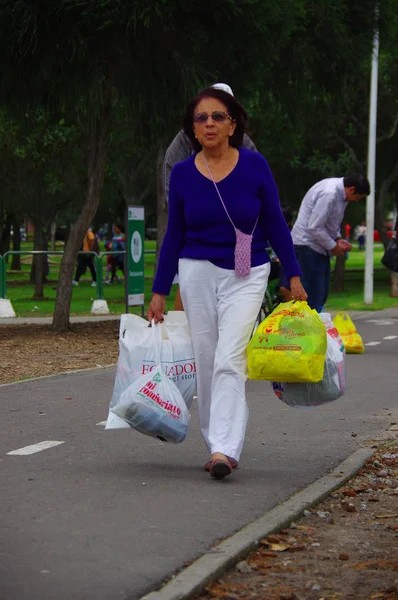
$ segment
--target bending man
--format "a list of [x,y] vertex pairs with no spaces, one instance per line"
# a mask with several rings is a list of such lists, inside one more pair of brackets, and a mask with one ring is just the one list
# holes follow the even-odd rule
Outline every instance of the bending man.
[[352,247],[350,243],[341,237],[340,230],[345,210],[349,202],[357,202],[369,195],[370,187],[368,180],[359,173],[345,178],[329,178],[316,183],[307,193],[302,201],[297,218],[292,230],[292,235],[296,256],[302,272],[302,283],[308,294],[308,304],[319,312],[325,304],[329,293],[330,267],[330,256],[344,256]]

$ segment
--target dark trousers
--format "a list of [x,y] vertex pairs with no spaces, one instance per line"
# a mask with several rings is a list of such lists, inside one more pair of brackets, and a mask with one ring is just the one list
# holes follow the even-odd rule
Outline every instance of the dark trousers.
[[122,272],[124,276],[124,261],[117,256],[114,256],[112,261],[111,276],[111,283],[113,283],[116,276],[117,269],[118,270],[122,271]]
[[74,280],[78,282],[81,276],[85,274],[87,268],[89,268],[93,281],[96,282],[96,274],[93,257],[92,255],[78,255],[77,260],[77,266]]
[[294,247],[298,263],[302,272],[301,281],[308,295],[307,301],[310,307],[318,311],[324,307],[329,293],[330,273],[330,259],[328,255],[324,255],[307,246],[303,246],[295,245]]

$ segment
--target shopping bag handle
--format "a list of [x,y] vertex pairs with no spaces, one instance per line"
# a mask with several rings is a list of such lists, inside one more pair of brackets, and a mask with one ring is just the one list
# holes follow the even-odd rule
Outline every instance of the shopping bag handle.
[[153,334],[153,341],[155,353],[155,358],[157,366],[161,368],[161,354],[162,338],[161,323],[156,324],[153,318],[151,322],[151,327]]

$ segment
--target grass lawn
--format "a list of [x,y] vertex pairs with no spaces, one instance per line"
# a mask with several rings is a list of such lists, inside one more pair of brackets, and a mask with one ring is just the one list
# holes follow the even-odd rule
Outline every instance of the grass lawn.
[[346,271],[345,278],[345,288],[344,292],[330,292],[327,303],[324,310],[378,310],[395,307],[398,308],[398,298],[393,298],[389,296],[391,286],[390,281],[390,272],[383,268],[383,270],[378,270],[374,272],[374,284],[373,305],[366,305],[364,302],[364,271],[356,271],[354,272]]
[[[346,262],[346,270],[357,269],[365,269],[365,251],[358,251],[358,247],[354,246],[353,250],[349,253],[348,258]],[[374,243],[374,268],[377,269],[383,266],[381,264],[381,259],[383,255],[384,251],[384,246],[380,243]]]
[[[346,263],[345,291],[338,293],[331,292],[325,310],[377,310],[390,307],[398,307],[398,299],[389,297],[390,285],[390,275],[388,270],[381,266],[380,260],[384,250],[382,244],[375,244],[374,267],[375,265],[374,302],[372,306],[365,305],[363,301],[364,293],[364,273],[365,253],[358,251],[357,246],[352,250]],[[33,300],[33,285],[29,283],[30,268],[32,255],[22,256],[22,271],[13,271],[7,270],[7,297],[11,302],[18,317],[39,316],[52,316],[54,308],[59,267],[61,256],[57,255],[49,256],[50,269],[49,280],[44,287],[44,300]],[[81,278],[79,287],[73,287],[73,293],[70,311],[70,316],[89,315],[93,301],[96,297],[96,290],[91,285],[91,279],[88,272]],[[104,285],[104,298],[107,302],[111,314],[123,314],[126,309],[123,283],[110,285]],[[145,299],[147,305],[151,297],[151,288],[155,262],[155,254],[147,254],[145,256]],[[173,307],[176,286],[174,285],[166,306],[169,310]],[[156,250],[156,241],[145,241],[145,250]],[[22,244],[22,250],[27,251],[32,250],[32,243],[27,242]],[[141,314],[141,307],[130,307],[129,312]],[[106,262],[105,257],[103,263],[104,273]],[[62,246],[58,246],[56,250],[62,250]]]

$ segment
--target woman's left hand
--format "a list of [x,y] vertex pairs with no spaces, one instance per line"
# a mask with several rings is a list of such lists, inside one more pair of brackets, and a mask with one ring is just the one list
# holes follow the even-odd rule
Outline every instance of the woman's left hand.
[[300,277],[296,276],[297,277],[292,277],[290,280],[290,287],[292,295],[294,300],[300,300],[304,301],[307,300],[308,296],[301,282]]

